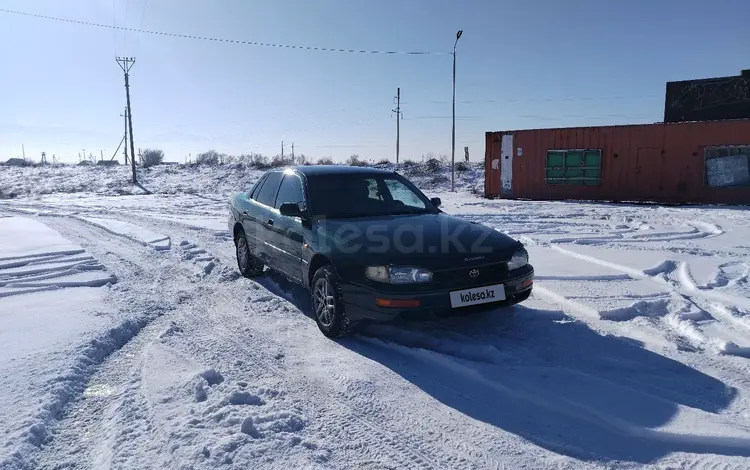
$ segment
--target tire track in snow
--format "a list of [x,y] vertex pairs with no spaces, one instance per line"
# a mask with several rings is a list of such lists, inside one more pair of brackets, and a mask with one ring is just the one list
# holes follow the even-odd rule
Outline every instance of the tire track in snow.
[[[363,432],[365,432],[365,437],[368,436],[366,426]],[[347,416],[342,416],[342,420],[347,418]],[[464,444],[461,446],[465,448],[467,446]],[[439,462],[444,464],[444,461],[441,461]],[[406,420],[407,419],[410,417],[406,416]],[[406,463],[406,466],[408,466],[408,463]],[[399,441],[397,442],[401,442],[403,441]],[[460,441],[459,444],[460,445],[461,445]],[[262,303],[265,304],[265,303],[266,302]],[[241,338],[240,341],[242,341]],[[472,457],[474,457],[473,454]],[[271,301],[266,301],[269,302]],[[445,462],[447,462],[446,460]],[[246,338],[245,339],[246,341]]]
[[[592,309],[589,311],[591,319],[592,318],[599,318],[598,312],[595,310]],[[231,258],[231,255],[227,253],[226,259],[227,258]],[[458,446],[461,447],[461,443],[459,441]],[[405,418],[408,419],[408,416]]]
[[[744,328],[744,323],[729,312],[723,304],[728,304],[739,308],[750,309],[750,300],[728,294],[700,289],[693,280],[686,263],[665,262],[658,266],[644,271],[575,252],[556,245],[550,245],[550,248],[569,257],[625,273],[635,279],[647,280],[660,286],[667,292],[681,299],[688,305],[694,307],[707,318],[713,318],[721,324],[734,332],[739,330],[744,342],[750,338]],[[683,315],[674,312],[663,315],[663,323],[677,334],[702,348],[709,347],[721,353],[750,357],[750,348],[736,345],[733,341],[707,336],[690,317],[682,319]],[[602,312],[566,298],[538,285],[537,290],[557,303],[567,305],[591,320],[597,316],[606,319]]]
[[[119,399],[111,403],[105,400],[94,401],[79,397],[81,401],[68,422],[68,428],[56,440],[46,456],[51,467],[57,467],[59,461],[69,459],[80,465],[80,453],[91,452],[90,468],[112,467],[117,468],[162,468],[170,462],[175,465],[174,459],[168,458],[159,464],[151,461],[148,455],[170,456],[170,438],[159,422],[152,419],[153,413],[146,397],[142,392],[143,378],[140,373],[143,369],[144,355],[138,353],[158,339],[168,317],[162,317],[150,325],[115,355],[112,361],[108,361],[94,380],[102,384],[119,384],[122,388],[118,392]],[[184,289],[196,280],[194,272],[188,264],[183,265],[178,261],[172,264],[154,263],[156,254],[125,238],[108,239],[106,250],[113,256],[126,255],[127,265],[122,267],[133,281],[141,281],[128,289],[140,291],[145,287],[143,283],[150,284],[159,298],[177,296],[178,304],[191,296]],[[62,224],[87,242],[101,249],[101,237],[96,226],[78,223],[73,219],[60,219]],[[95,436],[96,449],[91,453],[92,441],[81,442],[81,415],[84,421],[86,435]],[[178,305],[172,315],[179,315],[182,307]],[[70,452],[55,446],[59,444],[74,450]],[[134,465],[132,459],[147,459]],[[144,456],[144,450],[154,450]],[[163,254],[167,256],[178,256],[178,254]]]
[[581,254],[556,245],[551,245],[550,248],[564,255],[625,273],[637,279],[642,279],[651,281],[676,292],[688,295],[700,297],[709,300],[713,300],[731,304],[746,309],[750,310],[750,299],[735,296],[718,292],[702,291],[690,285],[674,285],[664,280],[637,269],[604,260],[588,255]]
[[[334,416],[337,410],[345,410],[344,414],[339,416],[339,422],[344,423],[357,423],[357,426],[347,426],[353,437],[362,441],[371,439],[375,435],[381,443],[376,450],[380,455],[384,454],[399,468],[413,468],[416,462],[421,462],[417,467],[426,468],[441,468],[440,464],[427,453],[418,449],[419,444],[411,443],[417,448],[410,448],[400,443],[411,441],[392,430],[388,430],[384,423],[379,421],[372,421],[366,417],[360,415],[360,410],[354,408],[346,401],[346,396],[330,389],[326,395],[330,397],[330,392],[339,393],[339,395],[329,411],[329,416]],[[221,335],[223,341],[227,341],[232,350],[248,357],[257,356],[257,352],[246,345],[248,331],[239,332],[234,328],[224,327],[225,335]],[[185,316],[189,323],[193,323],[200,329],[207,331],[215,330],[217,325],[207,320],[204,314],[206,310],[193,308]],[[289,375],[266,359],[259,357],[252,359],[253,367],[258,368],[276,376],[283,377]],[[230,298],[226,292],[219,296],[219,300],[230,303],[236,302],[237,298]],[[267,337],[264,333],[252,328],[247,328],[255,338]],[[271,340],[266,340],[266,348],[278,350],[282,348]],[[89,236],[89,240],[94,244],[99,241],[99,237]],[[266,300],[260,304],[268,303],[272,301]]]
[[[363,410],[354,407],[348,402],[346,394],[337,389],[329,389],[321,394],[328,398],[321,403],[325,403],[333,399],[333,403],[324,405],[324,410],[319,410],[315,415],[317,419],[339,423],[338,426],[344,426],[349,436],[357,442],[368,440],[375,436],[379,444],[374,451],[384,454],[399,468],[413,468],[415,462],[422,462],[428,465],[418,465],[422,468],[442,468],[429,455],[418,448],[409,448],[401,443],[409,440],[389,429],[385,423],[373,420],[361,415]],[[221,336],[222,342],[226,342],[236,354],[252,358],[253,367],[276,377],[284,377],[290,380],[290,374],[267,359],[274,356],[268,354],[259,356],[256,349],[248,347],[247,342],[248,333],[255,338],[264,338],[266,350],[275,351],[284,350],[284,346],[269,337],[269,331],[261,331],[251,326],[246,326],[244,331],[240,332],[235,328],[224,328]],[[190,315],[189,321],[205,331],[216,331],[216,324],[211,324],[204,315]],[[230,293],[213,291],[220,301],[230,303],[237,300],[230,297]],[[270,304],[275,301],[287,302],[282,299],[274,297],[272,299],[256,302],[254,306],[259,307]],[[236,324],[236,319],[229,317],[222,324]],[[338,428],[333,424],[325,428],[329,430]],[[311,400],[316,401],[314,397],[306,397]],[[351,426],[355,422],[360,426]],[[309,389],[302,393],[310,393]],[[284,383],[292,382],[286,379]],[[321,384],[327,387],[331,384]]]
[[[488,454],[489,453],[478,452],[470,446],[468,448],[463,442],[452,437],[450,433],[437,431],[438,436],[426,443],[430,445],[430,452],[423,454],[421,460],[426,462],[430,462],[429,455],[439,455],[444,452],[443,446],[447,443],[451,445],[456,450],[464,452],[468,450],[469,454],[472,458],[481,457],[478,459],[484,462],[481,468],[499,468],[503,465]],[[310,337],[309,341],[313,342],[319,339],[319,333],[313,324],[311,331],[310,322],[304,326],[305,330],[305,335]],[[366,421],[366,425],[371,429],[370,432],[374,432],[373,429],[384,429],[384,423],[375,416],[372,421]],[[223,260],[234,264],[234,249],[225,249],[220,251],[223,255]],[[208,244],[223,242],[214,235],[203,237],[203,241]],[[188,225],[181,224],[178,222],[168,222],[169,227],[173,230],[181,226],[192,231],[194,229]],[[390,407],[385,404],[388,411],[387,415],[390,416],[399,414],[400,408]],[[332,390],[330,393],[338,394],[342,403],[345,403],[349,398],[345,394],[341,395],[338,390]],[[357,405],[357,408],[351,408],[351,404],[343,407],[352,410],[359,410],[361,405]],[[345,422],[353,416],[351,415],[340,418]],[[440,468],[445,464],[441,462],[442,465],[435,464],[431,468]],[[230,242],[225,248],[230,248],[234,246]],[[280,288],[279,288],[285,296],[289,295]],[[274,295],[272,299],[280,300]],[[273,300],[269,300],[262,303],[265,304]],[[237,346],[242,348],[242,342]],[[407,415],[404,419],[410,419]],[[435,444],[429,443],[435,440]],[[389,437],[388,440],[394,440]],[[157,222],[164,222],[160,220]]]
[[[48,218],[45,223],[66,236],[75,238],[84,247],[111,270],[120,274],[120,281],[111,292],[117,306],[128,313],[124,324],[114,327],[111,334],[118,339],[110,349],[97,351],[94,357],[85,359],[87,367],[86,376],[76,377],[86,383],[97,375],[100,366],[139,337],[140,332],[168,309],[159,298],[160,291],[154,289],[165,275],[157,269],[144,279],[140,276],[144,270],[140,264],[134,261],[138,256],[123,257],[123,253],[146,249],[140,246],[134,249],[132,245],[117,238],[102,237],[100,232],[93,233],[94,228],[79,224],[63,217]],[[81,427],[88,428],[92,423],[81,422],[76,414],[78,403],[86,392],[83,386],[78,386],[75,394],[68,395],[64,403],[59,404],[60,414],[55,423],[48,427],[55,437],[51,444],[43,447],[40,454],[29,454],[31,468],[37,468],[35,461],[46,462],[45,457],[50,451],[56,454],[49,467],[56,467],[59,463],[57,450],[59,445],[69,445],[63,455],[69,455],[89,442],[86,438],[92,434],[82,436],[77,432]],[[75,432],[75,438],[66,435],[66,425],[72,421]],[[131,294],[134,281],[139,287],[139,295],[133,298]],[[103,346],[106,342],[98,338],[97,343]],[[121,250],[121,246],[127,246],[127,250]],[[75,461],[79,461],[81,456],[76,456]]]
[[[219,243],[227,245],[227,248],[234,246],[231,243],[227,244],[220,235],[209,231],[210,235],[203,235],[203,231],[197,231],[194,227],[189,224],[176,221],[166,221],[157,218],[153,219],[143,216],[137,216],[137,219],[142,219],[145,224],[147,222],[152,224],[156,223],[157,227],[162,226],[161,231],[167,233],[167,228],[173,232],[181,229],[186,238],[190,238],[190,236],[201,235],[202,242],[209,245]],[[485,463],[483,468],[500,468],[501,464],[485,453],[481,455]],[[228,263],[234,263],[234,249],[225,249],[218,251],[224,255],[219,258]],[[459,440],[455,440],[447,434],[444,437],[443,442],[453,443],[453,447],[458,450],[467,448]],[[371,429],[382,429],[384,423],[377,421],[367,423]],[[432,454],[438,455],[443,452],[439,445],[432,448]],[[429,462],[428,454],[424,454],[420,460]],[[342,396],[340,398],[344,403],[348,397]],[[472,448],[471,457],[476,456]],[[435,465],[431,468],[440,468],[440,465]],[[313,328],[315,336],[319,333]],[[344,419],[351,419],[351,416],[341,418]],[[241,348],[242,343],[236,345]],[[182,246],[193,246],[191,244]],[[398,408],[391,408],[392,411]]]

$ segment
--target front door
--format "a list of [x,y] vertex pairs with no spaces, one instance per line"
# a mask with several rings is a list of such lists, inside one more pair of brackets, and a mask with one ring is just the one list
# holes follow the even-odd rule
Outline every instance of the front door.
[[302,182],[299,176],[295,174],[285,174],[274,205],[275,210],[269,212],[273,213],[274,224],[272,228],[274,249],[278,269],[297,281],[303,280],[302,257],[302,252],[305,241],[304,236],[307,231],[302,220],[298,217],[282,216],[278,211],[282,203],[296,203],[303,209],[305,205]]
[[512,195],[512,184],[513,162],[513,134],[505,134],[502,136],[501,147],[501,191],[502,195]]

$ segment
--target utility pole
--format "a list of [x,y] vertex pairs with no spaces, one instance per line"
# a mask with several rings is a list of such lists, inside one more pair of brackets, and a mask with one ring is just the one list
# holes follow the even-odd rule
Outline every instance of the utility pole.
[[127,117],[129,129],[131,152],[131,160],[133,184],[137,184],[136,167],[132,121],[132,112],[129,89],[129,72],[135,62],[135,58],[131,57],[116,57],[116,61],[123,71],[124,75],[126,93],[127,113]]
[[23,160],[26,160],[25,153],[25,147],[23,143],[22,146],[22,150]]
[[284,156],[284,143],[282,140],[281,145],[281,157],[283,160]]
[[396,163],[399,163],[400,143],[400,120],[402,117],[402,113],[400,109],[400,86],[397,90],[396,102],[397,106],[395,110],[391,110],[396,114],[397,129],[396,144]]
[[123,139],[125,144],[123,150],[125,161],[126,166],[129,162],[128,158],[127,145],[128,145],[127,138],[128,123],[127,116],[127,108],[125,108],[124,113],[119,116],[124,117],[124,135]]
[[455,193],[455,119],[456,85],[456,49],[458,41],[462,35],[463,31],[459,30],[457,32],[453,50],[453,80],[452,117],[452,139],[451,162],[451,191]]
[[294,163],[295,154],[294,151],[294,141],[291,145],[291,155],[292,163]]

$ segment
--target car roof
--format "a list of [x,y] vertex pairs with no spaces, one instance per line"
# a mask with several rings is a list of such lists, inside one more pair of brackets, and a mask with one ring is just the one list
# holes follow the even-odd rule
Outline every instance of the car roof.
[[320,175],[360,174],[392,174],[395,173],[391,170],[380,169],[371,167],[357,167],[345,165],[301,165],[297,166],[288,167],[305,176]]

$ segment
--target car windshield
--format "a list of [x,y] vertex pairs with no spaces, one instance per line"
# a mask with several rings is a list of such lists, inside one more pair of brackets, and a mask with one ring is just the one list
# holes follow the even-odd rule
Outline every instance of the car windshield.
[[308,188],[311,212],[314,216],[335,218],[424,213],[436,212],[436,207],[410,183],[398,175],[378,174],[330,174],[328,175],[312,175],[308,177]]

